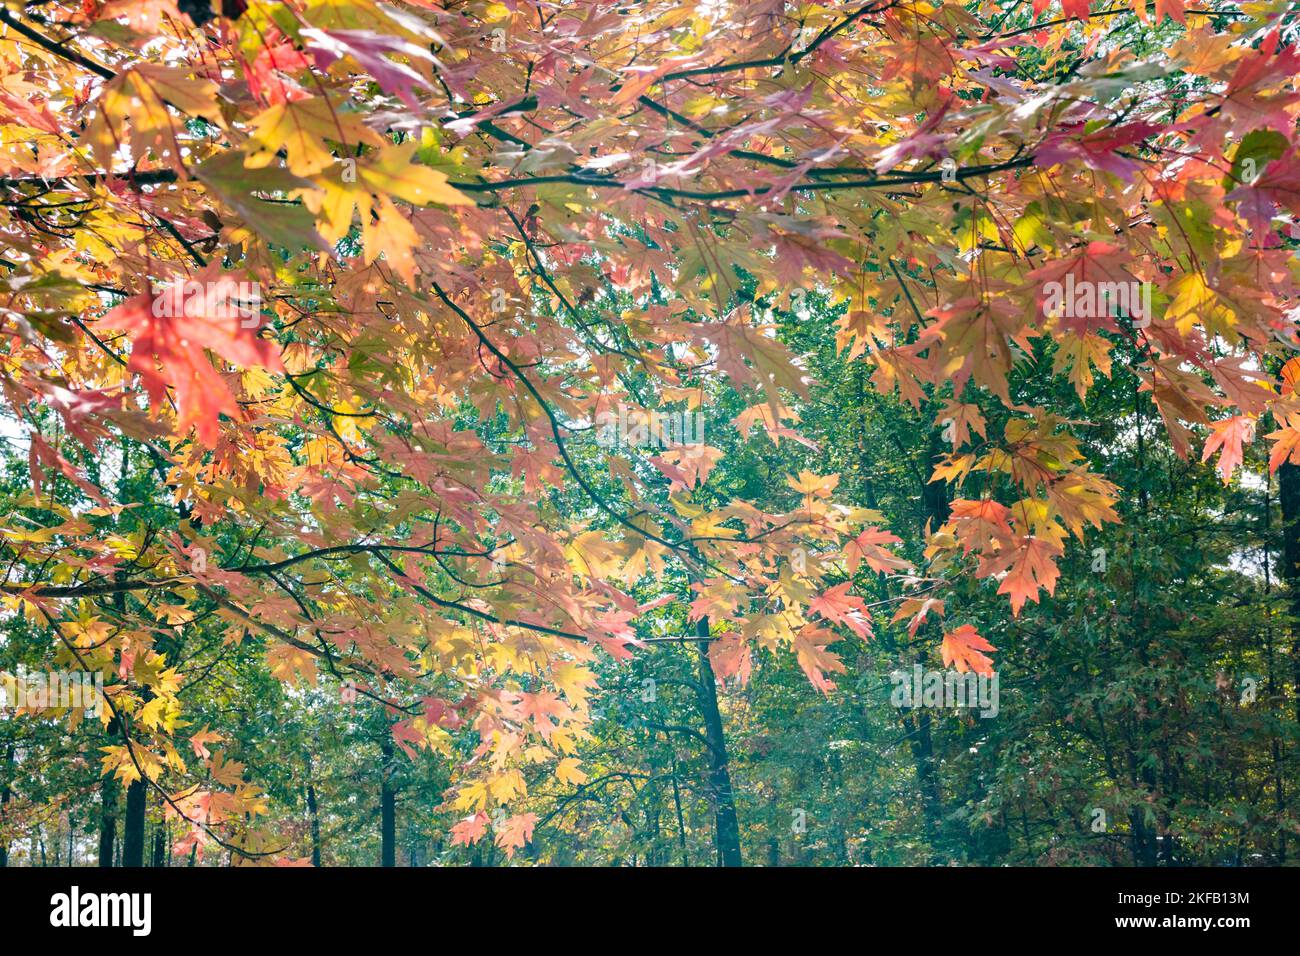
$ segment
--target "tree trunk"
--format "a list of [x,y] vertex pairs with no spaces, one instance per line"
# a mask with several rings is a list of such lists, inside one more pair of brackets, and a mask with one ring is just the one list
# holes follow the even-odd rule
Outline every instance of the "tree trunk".
[[102,868],[111,868],[113,864],[114,844],[116,839],[117,809],[119,785],[117,779],[110,774],[101,780],[101,813],[98,858],[98,865]]
[[1287,582],[1290,592],[1290,611],[1292,618],[1291,660],[1293,687],[1293,709],[1295,720],[1300,724],[1300,466],[1285,462],[1278,468],[1279,498],[1282,515],[1283,534],[1281,575]]
[[122,867],[143,867],[144,862],[146,793],[144,781],[137,780],[128,785],[126,799],[126,814],[124,827]]
[[[730,777],[724,731],[716,696],[716,680],[709,658],[709,646],[707,641],[696,641],[696,648],[699,661],[699,678],[698,695],[705,728],[709,766],[708,783],[715,810],[715,845],[717,853],[717,866],[742,867],[742,860],[738,821]],[[709,637],[709,621],[703,617],[696,625],[696,637]]]
[[165,822],[160,822],[154,833],[154,837],[152,866],[156,868],[163,868],[166,864],[166,829]]
[[[907,727],[913,734],[910,744],[914,760],[918,787],[920,791],[923,826],[930,851],[929,865],[937,865],[945,861],[945,855],[942,849],[942,798],[934,754],[930,714],[922,707],[915,712],[915,726]],[[924,667],[924,655],[919,655],[919,659]]]
[[309,782],[306,788],[306,799],[309,816],[312,845],[312,866],[321,867],[321,842],[320,827],[316,794],[313,785]]
[[[923,707],[915,711],[912,719],[903,722],[911,737],[910,746],[914,761],[917,785],[920,792],[922,817],[926,840],[930,848],[929,864],[933,865],[943,862],[945,858],[943,832],[943,804],[930,715]],[[921,487],[923,511],[921,531],[934,531],[948,519],[950,512],[947,483],[943,482],[928,482]],[[935,428],[930,430],[924,477],[946,450],[941,429]],[[929,666],[926,651],[919,651],[916,661],[924,668]],[[937,624],[928,627],[938,630]]]
[[395,867],[395,791],[392,786],[393,762],[393,749],[390,736],[386,734],[381,740],[380,748],[383,759],[380,796],[381,812],[381,867]]
[[[5,776],[4,781],[0,788],[0,823],[2,823],[6,814],[8,805],[12,797],[11,782],[9,778],[9,773],[14,765],[15,743],[9,742],[6,747],[5,754]],[[7,842],[0,841],[0,867],[8,867],[8,846]]]

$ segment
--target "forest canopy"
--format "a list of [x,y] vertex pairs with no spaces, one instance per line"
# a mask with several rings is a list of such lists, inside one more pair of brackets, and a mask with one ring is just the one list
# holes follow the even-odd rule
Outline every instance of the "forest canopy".
[[256,0],[6,0],[0,11],[0,479],[1,863],[129,865],[366,864],[1252,864],[1293,858],[1300,717],[1300,344],[1296,334],[1300,192],[1300,27],[1288,2],[972,2]]

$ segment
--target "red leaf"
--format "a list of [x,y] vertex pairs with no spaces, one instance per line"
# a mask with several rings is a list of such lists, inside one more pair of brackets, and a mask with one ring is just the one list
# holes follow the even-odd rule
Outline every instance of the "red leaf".
[[261,317],[237,314],[231,276],[221,275],[214,264],[190,281],[168,287],[159,295],[142,294],[129,299],[107,315],[104,324],[127,331],[134,344],[128,368],[141,376],[152,403],[159,404],[168,388],[174,388],[179,415],[178,432],[182,434],[195,425],[200,443],[211,448],[218,438],[218,415],[238,416],[240,409],[225,382],[203,352],[208,348],[235,365],[258,365],[279,372],[285,371],[274,344],[256,335]]
[[1062,0],[1062,8],[1065,16],[1084,20],[1088,20],[1090,16],[1089,8],[1090,6],[1090,0]]

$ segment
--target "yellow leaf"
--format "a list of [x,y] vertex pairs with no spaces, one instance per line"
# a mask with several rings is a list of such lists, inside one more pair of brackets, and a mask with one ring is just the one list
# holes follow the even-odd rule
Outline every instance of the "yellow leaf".
[[1174,320],[1179,335],[1186,335],[1196,323],[1200,323],[1207,333],[1228,335],[1237,324],[1236,312],[1218,292],[1207,285],[1199,272],[1189,271],[1173,284],[1175,298],[1168,308],[1166,316]]
[[577,785],[587,782],[588,777],[580,768],[578,759],[571,757],[566,757],[559,762],[556,768],[556,776],[562,783]]
[[280,644],[268,650],[266,657],[273,676],[282,681],[295,682],[300,678],[305,679],[307,683],[314,686],[316,682],[317,672],[314,657],[306,651],[288,644]]
[[320,173],[335,162],[336,158],[326,144],[327,140],[337,142],[346,148],[346,155],[352,155],[355,145],[362,143],[378,146],[385,142],[362,123],[356,114],[342,112],[326,98],[315,97],[273,105],[252,120],[251,149],[244,162],[248,168],[260,168],[270,165],[279,149],[287,152],[287,166],[293,174],[306,177]]
[[436,203],[447,205],[473,205],[474,201],[448,184],[447,178],[443,173],[416,162],[412,155],[417,147],[413,140],[401,145],[382,148],[376,157],[359,164],[357,171],[360,180],[377,192],[420,206]]

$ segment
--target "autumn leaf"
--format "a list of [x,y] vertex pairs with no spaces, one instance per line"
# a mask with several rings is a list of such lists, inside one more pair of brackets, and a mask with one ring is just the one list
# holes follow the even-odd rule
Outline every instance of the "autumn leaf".
[[707,445],[696,444],[677,448],[667,449],[650,460],[669,478],[672,489],[692,489],[706,481],[709,474],[723,454],[721,450]]
[[207,745],[211,743],[220,742],[223,738],[221,734],[210,731],[205,726],[203,730],[191,735],[189,739],[196,757],[206,760],[211,757],[211,753]]
[[310,685],[315,685],[317,671],[314,656],[299,648],[288,644],[280,644],[268,650],[266,656],[273,676],[286,682],[295,683],[301,679]]
[[254,170],[271,165],[280,149],[286,151],[288,171],[299,177],[311,177],[336,164],[336,158],[326,144],[331,139],[346,148],[364,144],[380,147],[384,141],[362,123],[360,117],[325,97],[312,97],[273,105],[251,120],[250,149],[245,158],[245,165]]
[[723,634],[709,644],[710,661],[718,677],[723,680],[733,679],[742,686],[748,682],[753,666],[752,653],[748,642],[738,633]]
[[827,620],[847,626],[860,637],[867,638],[873,635],[870,616],[861,599],[847,593],[853,582],[844,582],[811,599],[808,605],[809,611],[817,614]]
[[1217,451],[1221,452],[1217,468],[1225,484],[1229,482],[1234,471],[1243,461],[1244,445],[1249,443],[1253,438],[1255,425],[1254,419],[1247,416],[1233,416],[1214,423],[1212,433],[1205,444],[1201,461],[1207,461]]
[[1017,616],[1027,600],[1037,602],[1040,589],[1053,594],[1060,573],[1054,561],[1062,554],[1062,548],[1053,542],[1029,535],[1019,537],[996,556],[986,558],[979,571],[980,577],[1005,573],[997,593],[1009,595],[1013,616]]
[[572,757],[565,757],[558,763],[555,771],[557,779],[562,783],[570,785],[581,785],[588,780],[587,774],[580,769],[579,761]]
[[942,646],[942,658],[945,666],[953,666],[960,672],[972,671],[985,676],[993,676],[993,663],[991,658],[980,652],[996,650],[977,631],[973,625],[966,624],[959,627],[955,630],[944,635]]
[[428,50],[400,37],[378,35],[368,30],[326,30],[310,28],[299,31],[318,66],[324,71],[339,58],[350,57],[386,91],[395,94],[411,109],[419,109],[419,105],[412,92],[414,86],[430,87],[430,82],[405,63],[388,58],[385,54],[398,54],[411,60],[433,62],[434,57]]
[[844,673],[846,669],[839,656],[833,652],[826,647],[837,640],[833,632],[808,624],[794,636],[794,646],[799,664],[812,685],[824,694],[828,694],[836,685],[825,676],[827,671],[834,673]]
[[807,471],[801,471],[798,478],[787,478],[787,484],[795,490],[808,497],[828,497],[838,484],[840,477],[836,474],[824,476],[819,476]]
[[486,834],[490,818],[486,812],[479,812],[463,819],[451,827],[450,832],[452,845],[471,845],[477,842]]
[[850,541],[844,547],[844,551],[848,573],[852,575],[863,561],[873,571],[884,574],[896,573],[911,568],[911,563],[886,549],[890,546],[901,544],[902,540],[896,534],[876,528],[867,528]]
[[532,839],[533,831],[538,819],[536,814],[531,812],[508,817],[498,830],[495,839],[496,845],[505,850],[508,858],[513,858],[514,852],[523,847]]
[[212,447],[218,435],[218,415],[237,416],[241,413],[232,393],[203,351],[209,349],[237,366],[261,366],[277,372],[285,369],[273,343],[256,335],[262,317],[251,316],[235,305],[240,289],[237,279],[220,272],[214,263],[193,280],[178,281],[157,296],[145,294],[131,298],[104,316],[104,324],[130,334],[133,346],[128,368],[141,375],[152,404],[159,405],[168,389],[174,390],[179,416],[177,427],[182,433],[194,425],[201,443]]

